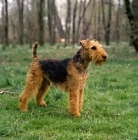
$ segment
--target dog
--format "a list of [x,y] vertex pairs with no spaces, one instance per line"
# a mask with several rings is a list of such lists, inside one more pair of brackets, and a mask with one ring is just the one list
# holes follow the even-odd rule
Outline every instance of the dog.
[[85,83],[87,76],[87,70],[91,62],[93,62],[97,65],[101,65],[108,60],[108,55],[101,45],[97,42],[99,41],[86,39],[87,40],[82,40],[80,41],[81,47],[73,57],[64,59],[62,60],[42,59],[38,59],[37,54],[37,48],[38,44],[37,42],[33,44],[33,61],[27,75],[26,84],[24,89],[20,95],[19,98],[19,109],[22,111],[27,111],[28,102],[31,97],[35,95],[36,101],[36,103],[41,106],[46,106],[46,101],[45,103],[44,98],[49,89],[51,85],[53,85],[68,93],[69,112],[75,117],[80,117],[80,113],[82,109],[84,90]]

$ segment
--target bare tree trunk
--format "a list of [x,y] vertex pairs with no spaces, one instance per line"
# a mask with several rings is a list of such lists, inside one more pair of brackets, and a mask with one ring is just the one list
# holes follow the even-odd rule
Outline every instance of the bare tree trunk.
[[19,15],[18,13],[19,17],[19,26],[18,30],[19,38],[19,42],[22,46],[23,45],[24,31],[24,26],[23,21],[24,15],[23,17],[24,7],[24,0],[17,0],[18,7]]
[[[33,10],[33,13],[35,13],[34,8],[34,4],[31,0],[32,4],[31,2],[32,9],[30,11],[28,6],[27,4],[26,8],[28,15],[26,17],[27,22],[26,26],[27,32],[25,36],[27,40],[28,44],[29,42],[29,47],[32,48],[33,38],[33,29],[35,28],[32,23],[36,21],[33,20],[33,16],[30,16],[30,15]],[[36,6],[37,6],[36,2],[35,5]],[[36,38],[35,41],[37,40]],[[38,36],[37,37],[38,39]]]
[[65,32],[66,32],[65,35],[65,45],[66,47],[67,43],[69,43],[70,37],[70,29],[71,15],[71,1],[69,0],[67,0],[67,12],[66,19]]
[[[84,39],[88,38],[88,33],[92,20],[92,19],[94,12],[94,8],[91,8],[90,16],[88,21],[86,21],[86,18],[83,18],[83,35],[82,39]],[[92,7],[95,7],[95,0],[93,0]]]
[[51,9],[52,7],[52,17],[53,15],[52,26],[53,26],[52,29],[52,44],[55,44],[56,42],[56,17],[55,4],[55,0],[53,0],[51,7],[52,5]]
[[116,17],[116,21],[115,30],[116,28],[115,33],[115,38],[117,42],[118,44],[120,40],[120,26],[119,22],[120,14],[120,5],[121,7],[120,3],[121,5],[120,0],[118,0],[118,8]]
[[38,7],[38,22],[39,30],[39,34],[38,41],[39,39],[39,43],[42,47],[44,44],[44,10],[45,0],[41,0],[37,3]]
[[4,0],[2,0],[2,5],[1,12],[1,16],[2,26],[0,31],[1,35],[0,33],[1,36],[0,37],[2,44],[5,44],[5,34],[4,36],[5,32],[4,30],[5,20],[5,13],[4,15],[5,11],[4,13],[5,8],[4,4]]
[[5,45],[8,46],[9,44],[8,30],[8,2],[9,1],[5,0],[5,28],[4,26],[5,34]]
[[8,34],[9,30],[8,25],[8,1],[6,0],[2,0],[2,5],[1,14],[2,12],[1,18],[2,24],[0,33],[0,37],[2,42],[4,46],[3,47],[10,45],[9,44],[9,39]]
[[64,38],[65,37],[65,33],[63,29],[63,28],[60,17],[59,16],[57,8],[55,4],[54,5],[55,16],[57,31],[58,29],[58,33],[60,37],[60,38]]
[[98,22],[97,27],[98,25],[97,34],[97,40],[100,41],[101,40],[100,33],[101,30],[100,29],[101,25],[100,27],[101,21],[101,7],[99,3],[98,5]]
[[94,11],[94,15],[93,19],[94,17],[93,25],[94,29],[93,33],[94,39],[97,39],[97,10]]
[[52,13],[51,6],[51,2],[48,0],[47,1],[47,6],[48,20],[48,26],[49,36],[49,40],[51,44],[52,29],[52,15],[51,17]]
[[15,33],[16,29],[15,31],[16,28],[13,20],[11,16],[10,18],[12,27],[13,37],[13,47],[15,47],[16,41],[16,37]]
[[48,19],[49,33],[49,39],[51,44],[55,44],[55,36],[56,38],[55,33],[56,35],[55,28],[56,27],[55,24],[56,19],[55,16],[55,12],[56,12],[54,7],[52,6],[55,5],[55,0],[47,0],[47,7]]
[[[79,37],[79,33],[80,27],[82,20],[83,19],[84,19],[86,11],[90,5],[92,1],[93,0],[89,0],[88,2],[85,0],[83,1],[81,0],[80,4],[79,15],[78,23],[77,24],[76,37],[75,41],[77,41],[78,43]],[[81,13],[82,10],[82,15]],[[82,8],[82,6],[83,6],[83,7]]]
[[75,22],[76,24],[76,13],[77,9],[78,1],[76,0],[75,3],[73,10],[73,19],[72,24],[73,22],[72,29],[72,42],[74,45],[75,41],[75,37],[76,27]]
[[130,36],[131,42],[134,47],[136,52],[138,52],[138,30],[135,20],[132,10],[130,7],[130,1],[128,0],[124,0],[126,11],[126,12],[129,22],[131,30],[131,35]]
[[105,21],[105,17],[104,4],[104,0],[102,0],[102,7],[103,19],[103,23],[105,32],[105,36],[104,37],[106,45],[109,45],[110,43],[110,28],[111,24],[112,10],[112,0],[109,0],[108,5],[109,5],[108,8],[108,15],[107,24]]
[[106,44],[109,45],[110,45],[110,28],[111,24],[112,12],[112,0],[109,0],[109,7],[108,11],[109,15],[108,16],[107,26],[106,37]]

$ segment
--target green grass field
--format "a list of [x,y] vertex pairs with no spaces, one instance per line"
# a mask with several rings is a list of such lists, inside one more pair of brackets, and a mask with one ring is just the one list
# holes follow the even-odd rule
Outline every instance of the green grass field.
[[[18,101],[18,97],[24,86],[27,72],[32,59],[31,49],[27,46],[19,46],[15,49],[10,47],[5,49],[0,48],[0,139],[5,140],[76,140],[138,140],[138,54],[134,51],[133,47],[129,47],[125,42],[117,46],[114,44],[106,48],[109,55],[109,61],[100,67],[93,64],[90,65],[88,72],[88,77],[85,88],[83,111],[81,114],[81,118],[74,118],[68,113],[67,102],[67,95],[56,88],[52,87],[45,99],[48,105],[46,108],[36,106],[34,99],[29,104],[29,110],[26,114],[21,112],[17,109]],[[69,57],[76,53],[76,48],[69,47],[65,49],[61,47],[58,49],[54,46],[45,45],[47,46],[38,48],[38,54],[40,58],[64,58]]]

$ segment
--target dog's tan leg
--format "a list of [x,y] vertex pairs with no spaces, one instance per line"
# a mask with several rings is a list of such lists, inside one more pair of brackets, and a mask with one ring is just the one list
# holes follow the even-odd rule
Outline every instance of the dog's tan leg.
[[83,100],[84,90],[85,89],[80,89],[79,100],[79,111],[82,111]]
[[21,111],[27,111],[27,105],[29,100],[32,96],[37,94],[38,90],[41,86],[42,82],[42,80],[41,76],[36,76],[36,75],[31,73],[30,71],[27,76],[26,85],[24,89],[19,97],[19,99],[18,106]]
[[72,115],[76,117],[80,117],[79,106],[79,92],[78,88],[77,90],[72,88],[72,89],[69,90],[69,110]]
[[21,111],[27,111],[27,106],[29,99],[34,95],[32,94],[36,94],[38,90],[38,88],[36,87],[30,87],[33,85],[29,86],[31,85],[26,85],[25,89],[24,89],[19,97],[19,101],[18,106]]
[[46,104],[44,100],[45,94],[47,93],[50,86],[50,84],[44,81],[43,81],[41,86],[40,89],[39,89],[37,94],[36,95],[36,101],[38,105],[42,106],[46,106]]

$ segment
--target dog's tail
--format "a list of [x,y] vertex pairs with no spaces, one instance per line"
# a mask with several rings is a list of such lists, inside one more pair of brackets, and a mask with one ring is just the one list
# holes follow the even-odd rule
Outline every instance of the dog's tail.
[[33,60],[38,60],[37,54],[37,50],[38,42],[35,42],[33,45],[32,50],[33,56]]

